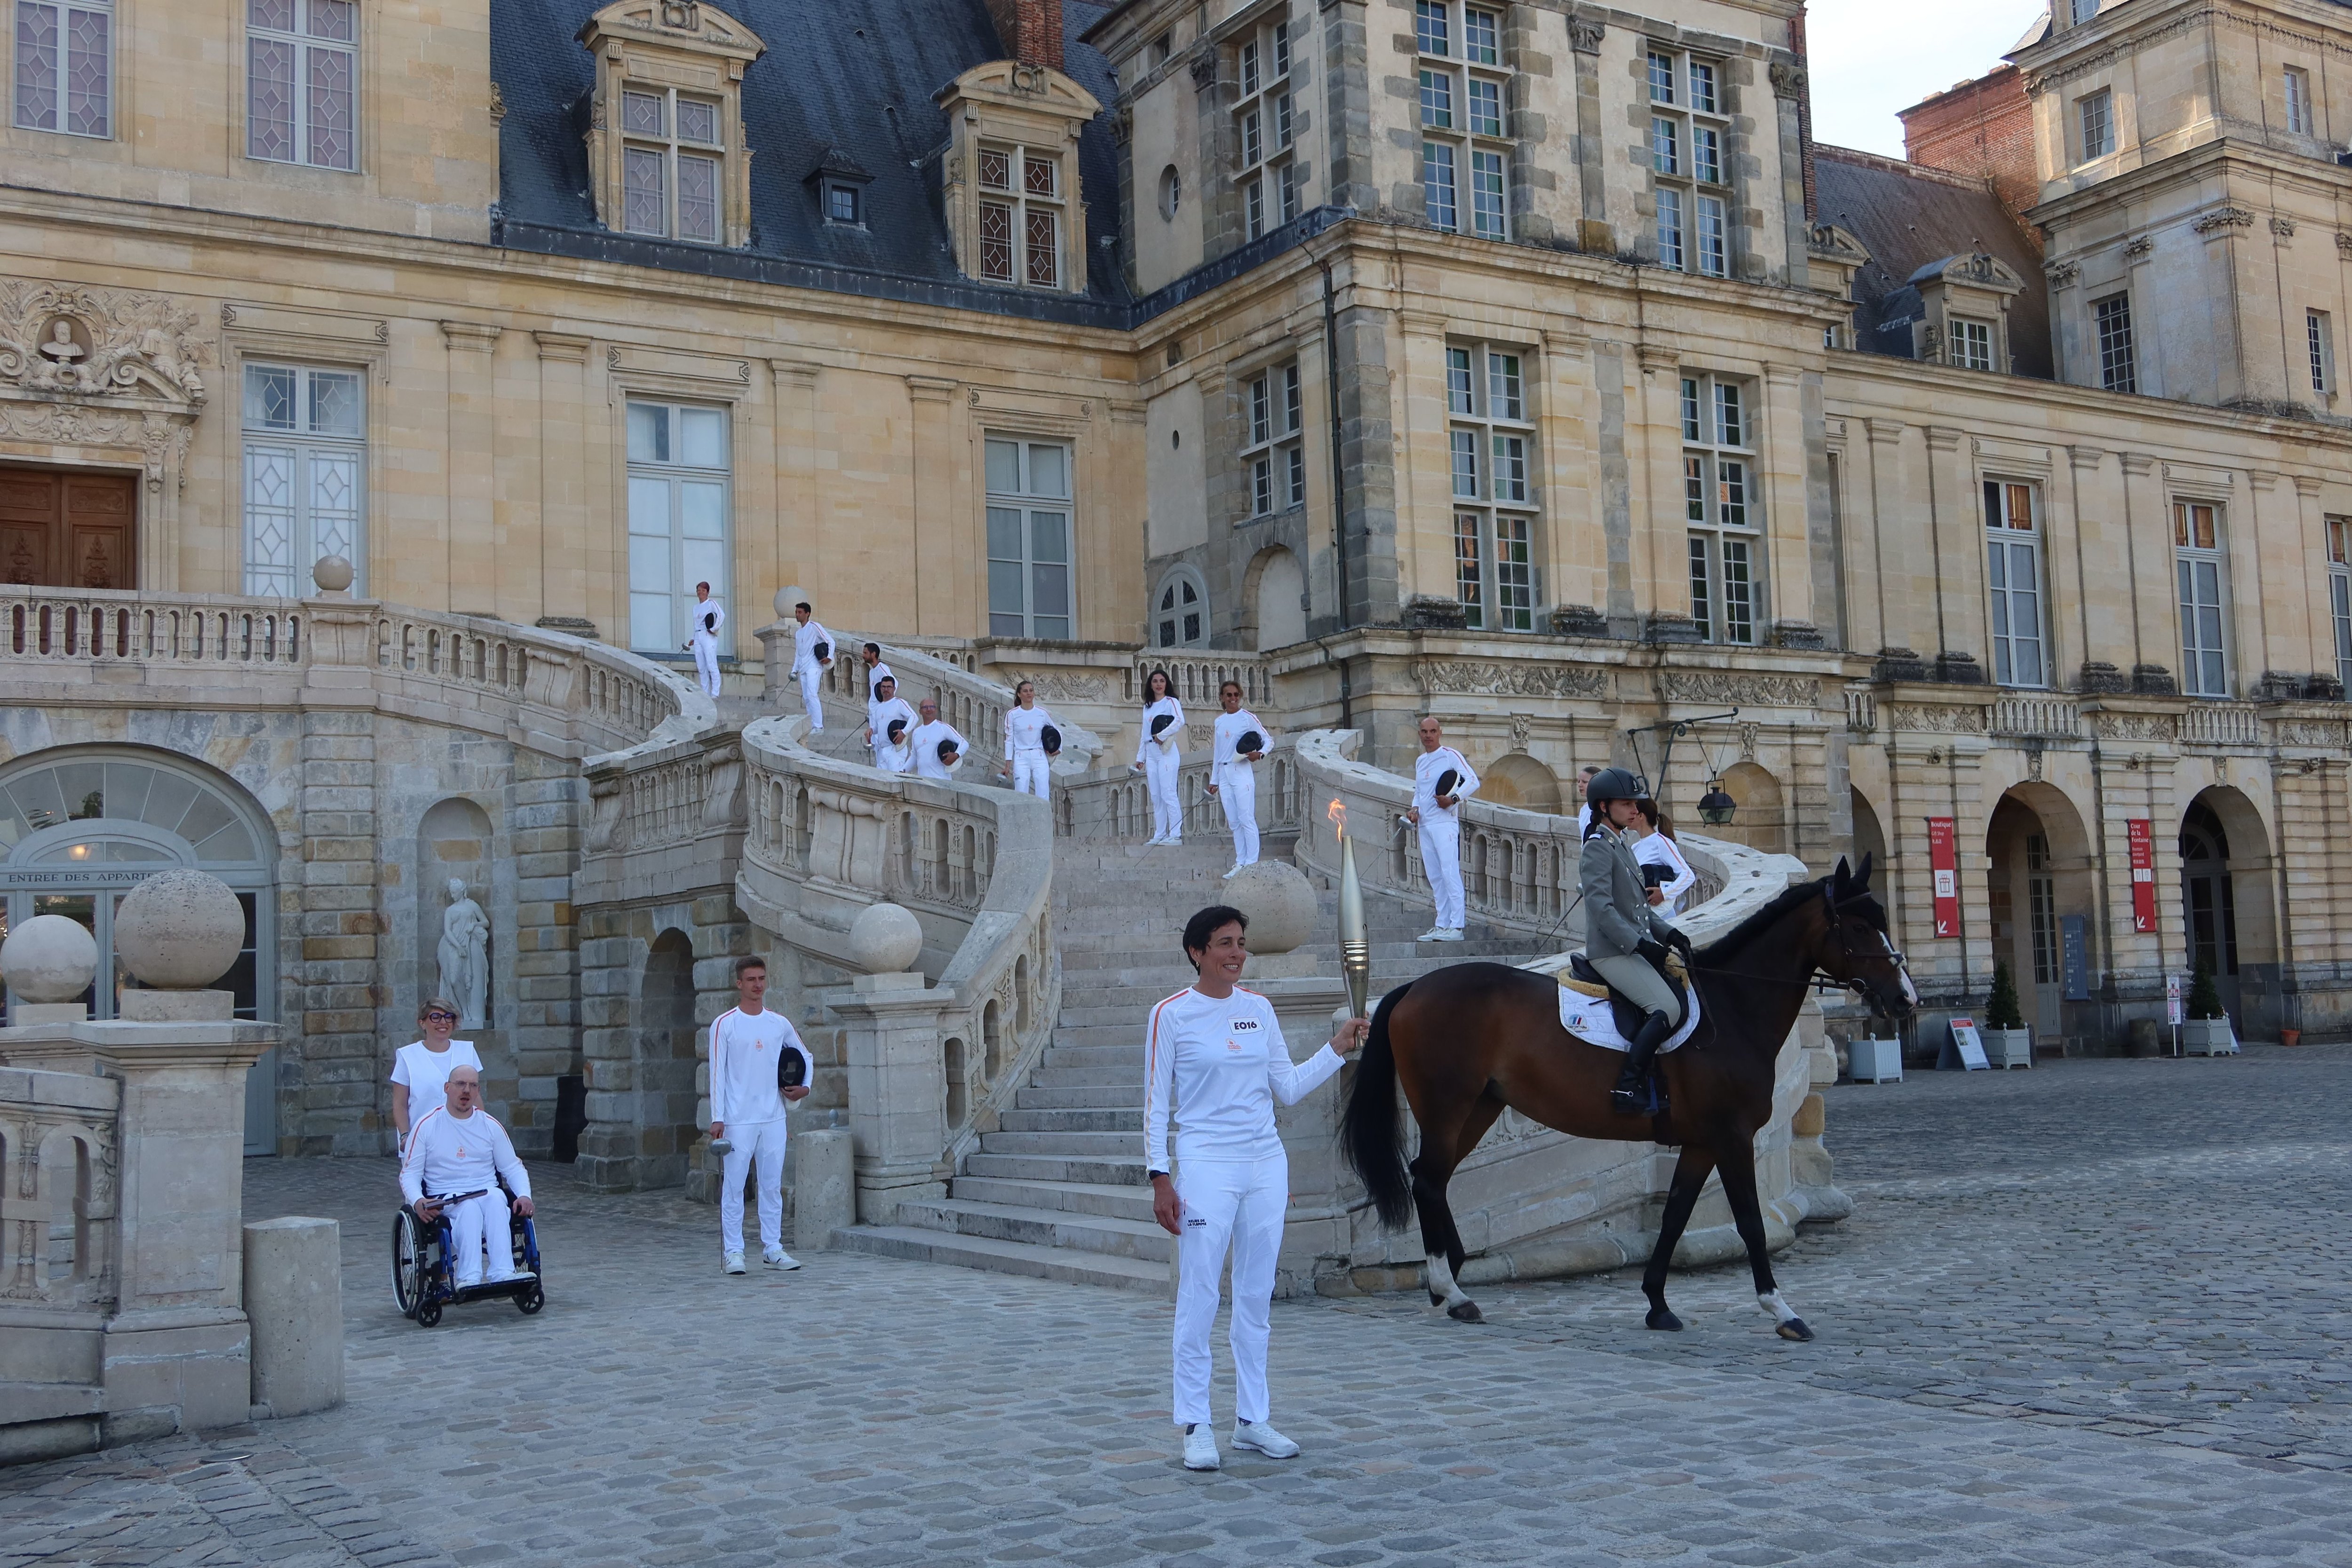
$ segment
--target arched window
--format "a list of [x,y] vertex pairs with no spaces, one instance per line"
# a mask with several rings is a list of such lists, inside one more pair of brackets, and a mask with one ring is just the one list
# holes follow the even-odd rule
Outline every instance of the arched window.
[[1152,643],[1161,648],[1205,646],[1210,635],[1209,603],[1204,581],[1192,567],[1178,567],[1163,576],[1153,598]]

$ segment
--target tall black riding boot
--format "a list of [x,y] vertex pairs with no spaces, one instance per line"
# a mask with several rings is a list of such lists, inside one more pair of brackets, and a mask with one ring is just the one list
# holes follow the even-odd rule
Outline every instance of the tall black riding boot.
[[1617,1083],[1612,1094],[1612,1108],[1617,1114],[1639,1115],[1646,1104],[1643,1090],[1652,1060],[1673,1030],[1674,1021],[1666,1013],[1651,1013],[1631,1044]]

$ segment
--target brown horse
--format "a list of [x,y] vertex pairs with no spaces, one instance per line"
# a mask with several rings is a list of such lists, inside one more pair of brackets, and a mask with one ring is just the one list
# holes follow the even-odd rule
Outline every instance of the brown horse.
[[[1658,1058],[1670,1105],[1664,1119],[1615,1114],[1609,1100],[1623,1056],[1570,1036],[1560,1025],[1557,983],[1549,976],[1486,962],[1448,966],[1388,994],[1378,1005],[1344,1112],[1345,1150],[1388,1229],[1403,1228],[1409,1197],[1419,1211],[1431,1297],[1460,1321],[1482,1321],[1479,1309],[1456,1283],[1465,1253],[1444,1194],[1452,1174],[1507,1107],[1565,1133],[1601,1140],[1682,1143],[1657,1242],[1643,1276],[1650,1329],[1681,1329],[1664,1295],[1669,1261],[1709,1173],[1717,1171],[1752,1268],[1759,1300],[1786,1339],[1810,1341],[1813,1333],[1780,1297],[1769,1265],[1755,1175],[1753,1138],[1770,1118],[1778,1058],[1816,973],[1864,995],[1884,1015],[1907,1017],[1918,1001],[1869,885],[1871,859],[1853,872],[1842,859],[1833,876],[1794,886],[1694,956],[1702,1021],[1687,1043]],[[1422,1138],[1419,1153],[1407,1168],[1394,1089],[1401,1080]]]

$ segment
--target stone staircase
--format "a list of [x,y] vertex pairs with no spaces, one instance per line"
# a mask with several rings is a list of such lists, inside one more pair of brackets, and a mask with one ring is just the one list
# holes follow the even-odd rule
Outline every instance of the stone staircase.
[[[1193,981],[1177,936],[1190,913],[1217,900],[1231,841],[1211,836],[1177,847],[1064,841],[1056,847],[1056,938],[1063,967],[1062,1005],[1051,1043],[997,1131],[986,1132],[943,1198],[901,1204],[896,1225],[837,1230],[834,1245],[871,1254],[1157,1292],[1168,1289],[1171,1237],[1153,1222],[1142,1157],[1143,1029],[1151,1005]],[[1412,940],[1429,921],[1429,910],[1376,900],[1370,906],[1375,994],[1443,965],[1483,957],[1510,962],[1553,950],[1545,941],[1473,927],[1460,944],[1422,944]],[[1335,942],[1308,947],[1329,974],[1339,973]],[[1317,931],[1333,931],[1336,900],[1323,889]]]

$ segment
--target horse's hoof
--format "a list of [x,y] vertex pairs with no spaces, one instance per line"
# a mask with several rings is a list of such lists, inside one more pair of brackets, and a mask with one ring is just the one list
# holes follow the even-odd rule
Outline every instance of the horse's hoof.
[[1793,1342],[1809,1342],[1814,1340],[1815,1335],[1801,1318],[1791,1318],[1778,1324],[1776,1331],[1781,1338]]
[[1681,1331],[1684,1326],[1680,1319],[1667,1308],[1658,1307],[1650,1311],[1645,1318],[1645,1325],[1649,1330],[1665,1331]]
[[1447,1310],[1447,1315],[1455,1321],[1467,1323],[1479,1323],[1485,1321],[1478,1306],[1473,1301],[1465,1300]]

